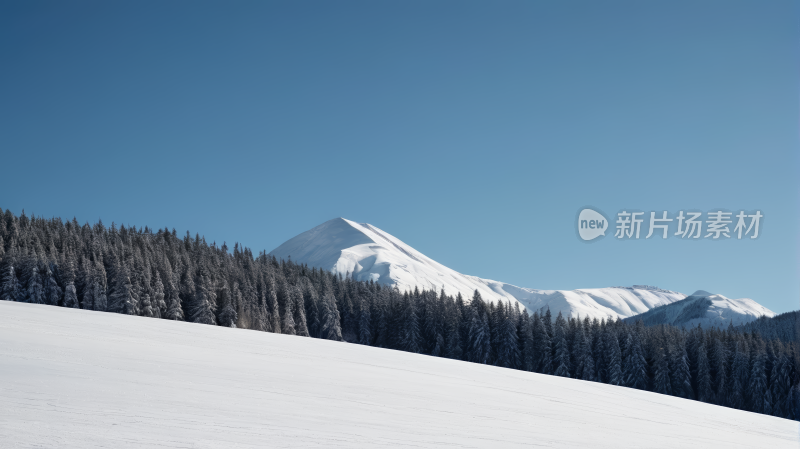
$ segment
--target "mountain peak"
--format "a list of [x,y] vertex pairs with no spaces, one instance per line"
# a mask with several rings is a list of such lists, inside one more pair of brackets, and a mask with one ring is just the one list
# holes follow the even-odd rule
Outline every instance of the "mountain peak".
[[564,291],[527,289],[504,283],[459,273],[431,259],[392,235],[368,223],[357,223],[339,216],[287,241],[269,254],[280,259],[288,259],[363,281],[371,280],[389,286],[395,286],[402,291],[412,291],[416,288],[438,291],[443,289],[449,295],[461,294],[468,302],[477,290],[485,300],[518,303],[532,312],[545,308],[556,314],[560,311],[566,315],[605,319],[630,316],[647,311],[656,306],[686,298],[683,294],[660,289],[631,287]]
[[[541,290],[519,287],[501,282],[462,274],[431,259],[392,235],[368,223],[358,223],[342,217],[337,217],[298,235],[273,250],[269,255],[319,268],[361,281],[372,281],[389,286],[395,286],[401,291],[412,291],[416,288],[437,291],[444,290],[447,295],[461,294],[466,301],[470,301],[476,289],[485,300],[518,303],[532,312],[549,309],[554,316],[560,312],[569,317],[608,319],[625,318],[646,312],[656,307],[676,302],[688,298],[684,294],[645,285],[571,290]],[[703,290],[695,292],[694,296],[711,296]]]
[[697,290],[691,295],[689,296],[693,296],[704,297],[715,295],[714,294],[704,290]]

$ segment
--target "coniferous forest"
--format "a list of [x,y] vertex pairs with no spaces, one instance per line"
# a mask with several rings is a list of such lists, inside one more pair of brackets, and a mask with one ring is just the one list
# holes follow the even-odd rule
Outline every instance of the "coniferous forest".
[[5,211],[0,218],[0,299],[241,328],[356,343],[640,389],[800,421],[800,358],[795,330],[786,330],[789,317],[774,323],[764,319],[743,328],[685,329],[661,325],[646,327],[641,323],[553,317],[548,309],[530,315],[509,304],[485,302],[477,292],[469,299],[434,291],[403,292],[371,282],[360,282],[287,261],[278,261],[262,252],[255,256],[248,247],[208,244],[200,235],[179,237],[176,231],[97,224],[29,217]]

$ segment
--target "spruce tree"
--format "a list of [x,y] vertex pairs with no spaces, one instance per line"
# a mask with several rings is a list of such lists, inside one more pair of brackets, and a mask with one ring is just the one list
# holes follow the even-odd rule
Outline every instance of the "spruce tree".
[[[220,326],[229,327],[236,327],[236,322],[238,318],[237,312],[234,308],[232,298],[232,293],[228,286],[227,282],[223,281],[221,288],[217,291],[217,299],[219,303],[219,311],[217,315],[217,320]],[[235,289],[239,295],[238,283],[236,284]]]
[[533,344],[534,370],[539,373],[546,374],[551,374],[553,370],[552,367],[552,359],[551,340],[541,319],[536,312],[532,319],[532,324]]
[[368,301],[362,299],[358,316],[359,317],[358,328],[358,343],[364,345],[369,345],[372,339],[370,306]]
[[659,346],[655,350],[655,370],[653,382],[653,390],[658,393],[669,395],[672,395],[672,387],[670,377],[670,366],[667,353],[666,343],[663,339],[659,342]]
[[570,357],[566,335],[566,323],[560,311],[554,324],[554,352],[553,365],[555,368],[554,375],[564,377],[570,377]]
[[291,297],[293,301],[293,308],[295,328],[296,335],[308,337],[309,333],[305,312],[304,298],[300,287],[294,286],[291,291]]
[[622,385],[623,381],[622,374],[622,368],[621,351],[618,340],[615,334],[615,330],[611,329],[609,324],[604,331],[604,344],[605,352],[604,357],[606,378],[608,383],[612,385]]
[[626,333],[626,351],[624,355],[624,360],[623,375],[624,385],[629,387],[643,390],[647,388],[647,363],[642,350],[639,334],[635,331]]
[[342,337],[339,313],[336,305],[336,301],[330,287],[328,287],[323,294],[321,303],[322,309],[320,338],[331,340],[341,341]]
[[75,286],[73,282],[71,282],[64,288],[64,307],[71,308],[79,308],[78,298]]
[[696,350],[696,363],[697,367],[695,376],[697,389],[696,390],[698,400],[704,402],[713,402],[714,394],[712,387],[710,364],[708,359],[705,339],[703,339],[697,347]]
[[534,357],[533,338],[529,315],[527,310],[523,310],[518,320],[518,336],[520,359],[520,369],[527,371],[532,371],[534,364]]
[[592,355],[591,344],[592,339],[588,334],[584,335],[581,348],[580,375],[580,380],[591,381],[597,381],[595,370],[595,362]]
[[8,301],[20,301],[22,298],[20,282],[17,277],[15,267],[10,261],[3,269],[2,278],[2,285],[0,289],[0,299]]
[[496,359],[494,363],[498,366],[509,368],[518,368],[520,355],[515,315],[509,305],[504,307],[498,308],[497,339]]
[[45,303],[51,305],[59,305],[62,297],[62,290],[56,280],[51,266],[47,265],[46,268],[44,284],[45,296]]
[[155,278],[153,300],[154,316],[160,317],[166,314],[167,306],[166,307],[164,288],[160,275],[157,270]]
[[[267,282],[266,286],[267,288],[267,302],[271,320],[270,327],[272,328],[272,332],[277,333],[281,333],[281,320],[275,282],[270,278]],[[341,333],[340,329],[338,333]]]
[[730,387],[728,398],[729,405],[734,408],[743,409],[745,406],[745,393],[744,389],[747,384],[749,367],[746,344],[741,340],[736,343],[736,348],[732,367]]
[[191,312],[191,321],[195,323],[208,324],[216,324],[216,318],[214,312],[216,304],[216,294],[212,283],[206,275],[200,275],[196,283],[195,281],[196,290]]
[[418,353],[421,351],[421,338],[419,325],[415,302],[413,297],[406,292],[403,297],[403,307],[399,325],[400,327],[400,339],[399,343],[401,349],[407,352]]
[[752,361],[747,392],[749,410],[758,413],[772,414],[771,396],[767,387],[767,379],[765,365],[766,354],[763,347],[757,346],[754,350],[753,360]]
[[712,349],[709,360],[710,364],[713,386],[713,396],[716,404],[726,406],[728,402],[728,369],[726,365],[726,361],[728,357],[725,345],[721,339],[716,339],[713,343]]
[[39,268],[35,262],[33,263],[26,285],[26,300],[25,302],[37,304],[44,304],[45,302],[43,283]]

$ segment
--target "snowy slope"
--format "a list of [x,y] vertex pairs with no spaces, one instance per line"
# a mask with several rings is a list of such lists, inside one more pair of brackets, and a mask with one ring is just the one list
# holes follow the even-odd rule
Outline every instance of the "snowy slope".
[[699,324],[705,328],[713,326],[720,328],[727,328],[731,323],[735,326],[747,323],[755,320],[761,316],[774,317],[775,313],[749,298],[731,299],[724,296],[700,290],[683,300],[651,310],[630,320],[642,320],[646,325],[667,324],[687,327],[693,327]]
[[468,301],[477,289],[485,300],[519,302],[531,312],[549,307],[555,316],[559,311],[568,316],[577,316],[603,319],[634,316],[659,305],[671,303],[685,298],[684,294],[651,288],[610,288],[586,289],[571,291],[530,289],[459,273],[429,258],[393,236],[369,224],[355,222],[342,218],[336,218],[288,240],[269,254],[281,259],[295,261],[350,276],[358,280],[372,280],[387,285],[396,285],[402,291],[411,290],[415,287],[438,290],[444,289],[448,294],[454,295],[460,292]]
[[798,448],[797,422],[631,389],[338,342],[57,307],[0,301],[0,447],[119,448],[148,447],[170,448],[359,447],[594,447],[658,447]]

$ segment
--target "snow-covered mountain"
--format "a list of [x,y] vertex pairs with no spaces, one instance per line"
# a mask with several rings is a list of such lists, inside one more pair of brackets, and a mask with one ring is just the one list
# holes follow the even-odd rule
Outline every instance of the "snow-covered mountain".
[[386,285],[396,285],[401,291],[419,288],[439,290],[443,289],[449,294],[461,293],[468,301],[477,289],[485,300],[518,302],[532,312],[548,307],[554,315],[561,312],[567,316],[598,318],[624,318],[645,312],[655,307],[684,299],[684,294],[647,286],[619,287],[575,290],[571,291],[530,289],[492,280],[461,274],[433,260],[391,235],[369,224],[355,222],[342,218],[337,218],[322,224],[287,241],[269,254],[278,258],[321,268],[360,280],[371,280]]
[[674,448],[679,447],[728,448],[797,448],[798,422],[635,389],[340,342],[52,306],[0,301],[0,448],[262,448],[266,447],[355,448],[411,447],[420,448],[520,448],[538,446],[553,448]]
[[774,317],[775,313],[749,298],[731,299],[721,295],[698,290],[686,299],[655,308],[631,319],[636,320],[641,319],[645,325],[668,324],[687,327],[693,327],[699,324],[705,328],[713,326],[720,328],[727,328],[731,323],[735,326],[748,323],[755,320],[761,316]]

